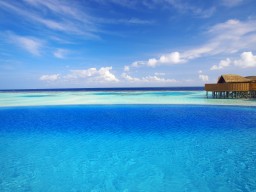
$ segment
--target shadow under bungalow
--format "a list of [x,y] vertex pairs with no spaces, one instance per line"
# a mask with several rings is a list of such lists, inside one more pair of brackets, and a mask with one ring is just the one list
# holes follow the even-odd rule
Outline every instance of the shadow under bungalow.
[[243,77],[239,75],[231,74],[224,74],[226,75],[221,75],[218,79],[217,84],[205,84],[205,88],[207,99],[208,97],[208,92],[212,92],[212,98],[256,98],[256,76],[251,76]]

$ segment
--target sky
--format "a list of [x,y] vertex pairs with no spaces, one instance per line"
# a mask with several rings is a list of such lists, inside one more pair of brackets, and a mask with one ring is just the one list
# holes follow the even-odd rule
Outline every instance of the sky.
[[256,75],[256,0],[116,0],[0,0],[0,89],[27,89],[50,88],[125,87],[166,87],[189,86],[202,86],[206,83],[215,83],[221,74],[239,74],[243,76]]

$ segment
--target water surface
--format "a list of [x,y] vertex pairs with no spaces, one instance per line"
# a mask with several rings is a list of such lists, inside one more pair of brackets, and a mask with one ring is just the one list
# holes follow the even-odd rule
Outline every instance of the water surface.
[[183,105],[94,105],[77,106],[0,107],[0,191],[42,191],[46,192],[85,191],[145,191],[149,192],[182,191],[194,191],[201,192],[214,191],[227,192],[240,191],[247,192],[256,190],[256,107],[250,107]]
[[205,91],[178,90],[156,90],[152,91],[150,90],[144,91],[140,90],[126,91],[128,90],[104,91],[99,90],[97,91],[33,91],[11,92],[0,92],[0,107],[7,106],[31,106],[54,105],[75,105],[79,104],[83,105],[106,104],[173,104],[183,104],[216,105],[237,105],[256,106],[256,99],[212,99],[210,96],[207,100]]

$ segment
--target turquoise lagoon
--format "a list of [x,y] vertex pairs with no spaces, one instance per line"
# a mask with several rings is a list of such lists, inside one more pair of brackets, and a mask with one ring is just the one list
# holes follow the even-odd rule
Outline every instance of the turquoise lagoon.
[[83,105],[106,104],[190,104],[213,105],[235,105],[256,106],[256,100],[244,99],[211,99],[211,94],[207,100],[205,91],[141,91],[135,90],[137,91],[40,91],[18,92],[0,92],[0,107],[7,106],[27,106],[50,105]]
[[224,100],[206,99],[204,91],[105,91],[85,92],[69,91],[57,92],[50,91],[46,92],[4,92],[0,94],[0,191],[6,192],[10,191],[75,192],[89,191],[98,192],[106,191],[141,192],[190,191],[201,192],[243,192],[256,191],[256,113],[255,100]]

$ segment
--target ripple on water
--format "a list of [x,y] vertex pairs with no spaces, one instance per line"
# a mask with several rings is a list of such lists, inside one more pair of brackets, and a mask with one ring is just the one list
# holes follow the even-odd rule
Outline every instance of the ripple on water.
[[256,186],[256,142],[256,109],[252,107],[227,107],[183,105],[113,105],[109,106],[99,105],[87,106],[37,107],[1,108],[0,113],[0,191],[150,191],[228,191],[256,191]]

